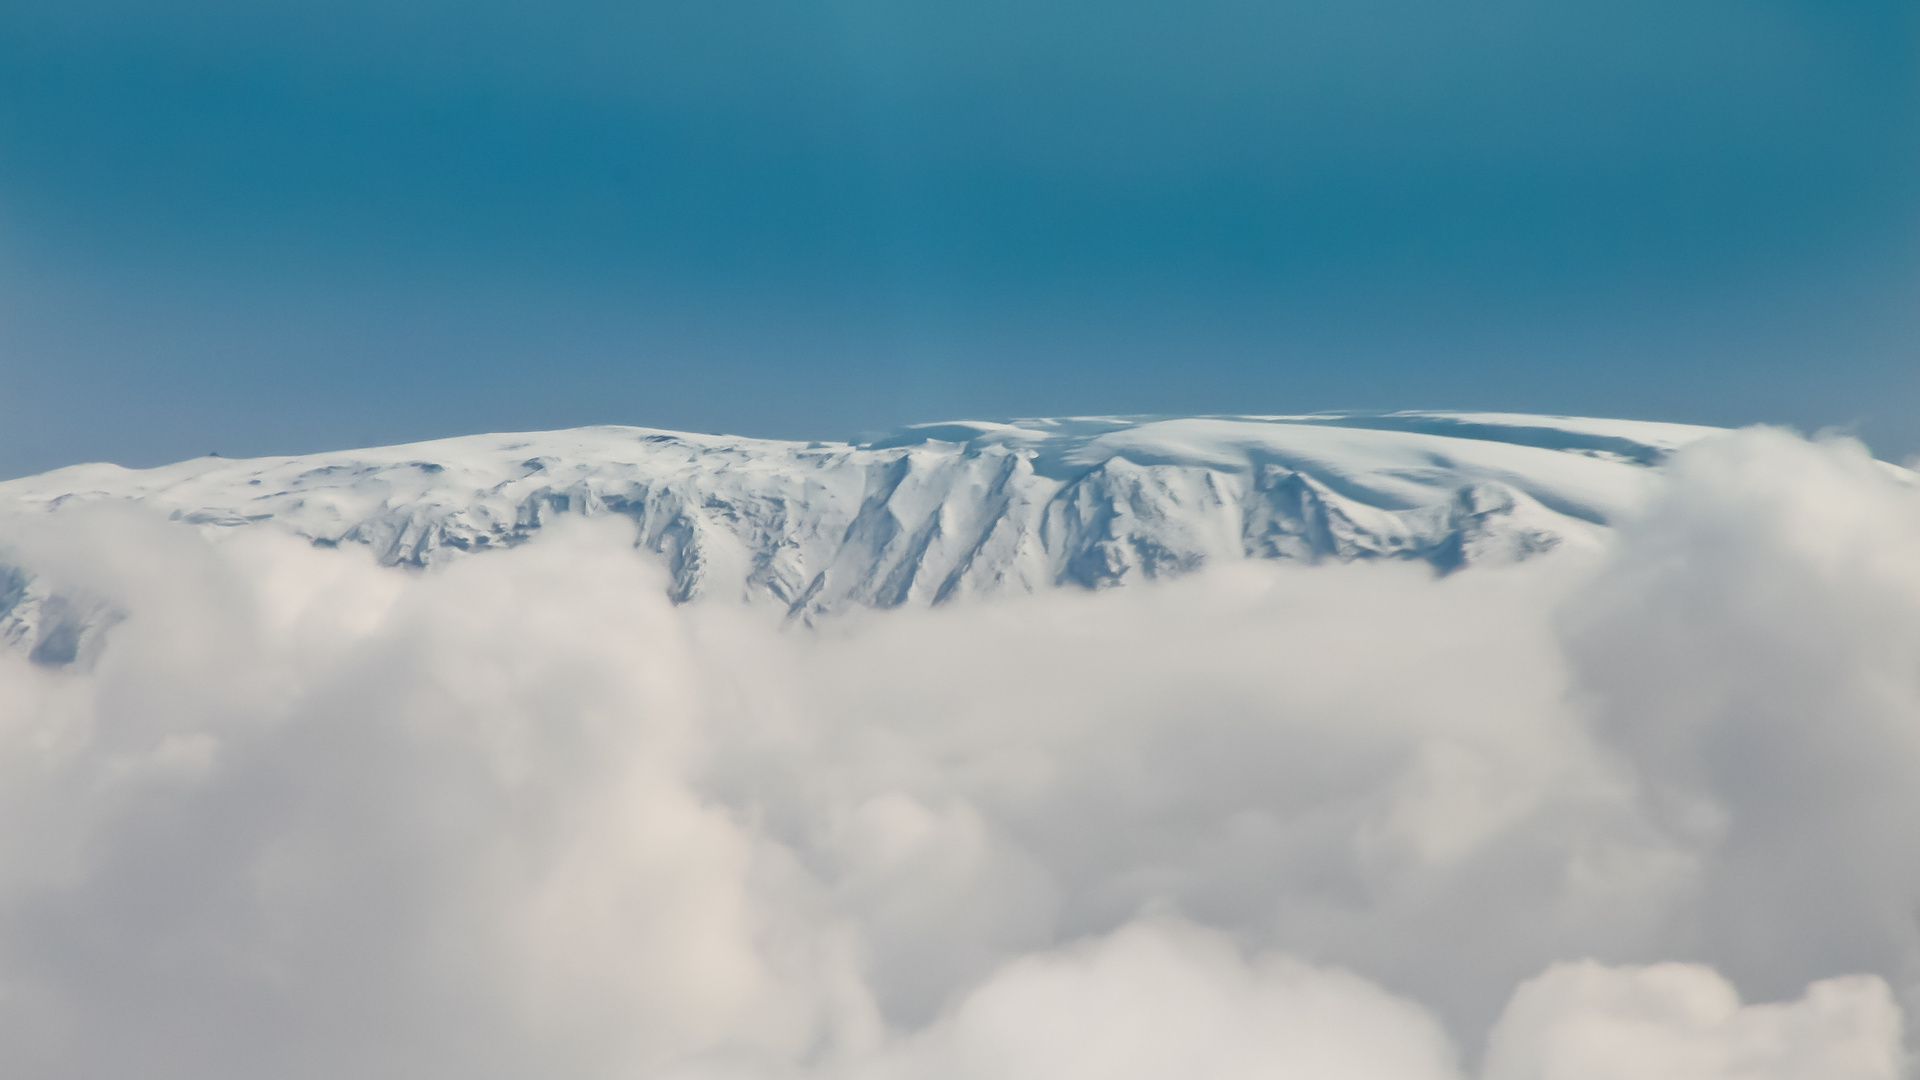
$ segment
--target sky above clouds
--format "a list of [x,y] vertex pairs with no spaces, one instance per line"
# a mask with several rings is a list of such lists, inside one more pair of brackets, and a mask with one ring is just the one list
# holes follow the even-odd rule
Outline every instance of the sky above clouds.
[[1481,408],[1855,429],[1888,458],[1920,452],[1920,13],[1911,3],[1353,0],[894,4],[865,0],[723,0],[714,4],[296,0],[285,2],[0,1],[0,475],[99,458],[146,465],[212,451],[248,455],[601,422],[826,439],[952,416],[1401,408]]

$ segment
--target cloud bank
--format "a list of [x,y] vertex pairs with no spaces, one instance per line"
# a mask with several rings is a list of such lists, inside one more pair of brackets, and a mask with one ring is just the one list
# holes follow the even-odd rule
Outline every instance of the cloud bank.
[[626,1077],[902,1080],[1306,1076],[1360,1080],[1606,1080],[1650,1077],[1878,1080],[1906,1075],[1903,1022],[1920,1002],[1920,544],[1920,491],[1852,445],[1752,430],[1681,451],[1661,495],[1606,550],[1439,578],[1419,567],[1237,565],[1154,586],[843,617],[808,631],[726,604],[669,605],[664,577],[614,521],[562,522],[528,545],[413,574],[259,529],[216,537],[120,508],[94,506],[0,523],[10,559],[123,616],[97,653],[61,670],[0,654],[0,1041],[18,1074],[49,1078]]

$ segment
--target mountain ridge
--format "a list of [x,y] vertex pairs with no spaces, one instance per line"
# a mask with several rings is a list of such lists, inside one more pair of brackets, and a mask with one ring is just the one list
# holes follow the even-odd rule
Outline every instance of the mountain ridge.
[[[365,545],[385,564],[419,569],[523,542],[559,516],[618,514],[636,522],[639,545],[666,560],[675,602],[708,598],[778,604],[803,622],[855,607],[887,608],[1066,586],[1099,588],[1176,575],[1230,559],[1426,561],[1439,572],[1530,557],[1569,542],[1593,542],[1642,499],[1666,455],[1721,428],[1509,414],[1405,412],[1292,416],[1085,417],[919,424],[863,442],[800,442],[610,426],[473,436],[310,455],[248,459],[202,458],[146,470],[94,463],[0,483],[0,513],[55,513],[82,502],[127,501],[214,533],[233,528],[280,527],[321,546]],[[20,566],[0,574],[0,635],[49,664],[72,662],[104,612]]]

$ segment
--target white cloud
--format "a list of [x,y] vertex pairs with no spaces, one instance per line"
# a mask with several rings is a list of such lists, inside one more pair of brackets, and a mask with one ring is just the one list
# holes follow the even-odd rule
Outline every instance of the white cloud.
[[1559,964],[1522,986],[1493,1034],[1484,1080],[1896,1080],[1902,1074],[1901,1015],[1882,979],[1857,975],[1812,983],[1802,999],[1790,1003],[1741,1006],[1736,989],[1708,967],[1670,963],[1641,967],[1609,968],[1590,962]]
[[1855,970],[1879,970],[1904,988],[1920,983],[1920,864],[1909,855],[1920,829],[1920,498],[1909,475],[1896,475],[1848,441],[1812,447],[1785,433],[1761,430],[1698,446],[1677,459],[1672,490],[1625,538],[1621,558],[1566,605],[1569,644],[1599,737],[1633,766],[1647,816],[1697,864],[1698,897],[1671,947],[1716,964],[1757,993],[1788,996],[1809,978]]
[[1055,1080],[1068,1077],[1150,1080],[1171,1076],[1240,1080],[1279,1076],[1309,1076],[1326,1080],[1457,1080],[1454,1051],[1439,1026],[1425,1010],[1352,975],[1272,955],[1248,964],[1224,936],[1165,918],[1130,924],[1105,939],[1015,961],[967,996],[958,1008],[868,1075],[923,1080]]
[[1920,826],[1920,495],[1854,450],[1759,431],[1684,451],[1666,496],[1603,557],[1576,555],[1436,579],[1414,566],[1232,567],[1166,585],[846,618],[806,631],[751,609],[665,603],[663,576],[608,522],[573,522],[526,546],[414,575],[254,529],[208,538],[186,527],[98,509],[0,526],[17,560],[126,614],[89,664],[58,672],[0,654],[0,1039],[24,1075],[194,1077],[1058,1076],[1249,1075],[1449,1076],[1490,1045],[1487,1078],[1624,1076],[1884,1077],[1898,1057],[1900,1017],[1885,995],[1916,985],[1919,882],[1907,841]]

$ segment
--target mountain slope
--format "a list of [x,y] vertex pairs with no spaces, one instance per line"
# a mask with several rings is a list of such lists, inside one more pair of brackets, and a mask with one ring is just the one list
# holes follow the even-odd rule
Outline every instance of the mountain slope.
[[[666,558],[676,601],[709,597],[777,603],[801,619],[856,606],[889,607],[1068,585],[1094,588],[1186,572],[1211,562],[1247,558],[1304,560],[1419,559],[1445,571],[1480,562],[1520,559],[1570,540],[1587,541],[1642,498],[1658,463],[1675,448],[1718,430],[1681,425],[1488,414],[1399,413],[1380,416],[1085,418],[919,425],[867,443],[800,443],[610,427],[464,438],[306,456],[244,460],[205,458],[142,471],[95,463],[0,484],[0,513],[37,513],[100,500],[126,500],[207,529],[282,527],[321,545],[366,544],[385,564],[420,567],[522,542],[560,514],[622,514],[637,523],[641,545]],[[47,663],[71,661],[102,611],[16,568],[0,573],[0,632]]]

